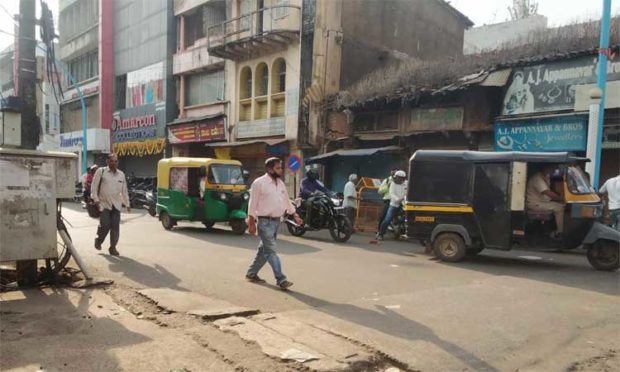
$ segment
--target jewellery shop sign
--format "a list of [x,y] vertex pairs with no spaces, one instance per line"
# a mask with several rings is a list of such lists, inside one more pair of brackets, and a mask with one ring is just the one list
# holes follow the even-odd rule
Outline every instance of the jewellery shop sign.
[[156,115],[152,114],[145,115],[129,118],[114,117],[112,124],[113,140],[115,143],[132,141],[138,141],[155,138],[157,135],[157,124]]
[[[597,56],[588,56],[574,59],[513,69],[512,81],[506,92],[503,103],[502,115],[512,115],[561,110],[574,108],[576,91],[576,86],[595,83],[597,79]],[[607,81],[620,80],[620,61],[608,61],[608,70]]]

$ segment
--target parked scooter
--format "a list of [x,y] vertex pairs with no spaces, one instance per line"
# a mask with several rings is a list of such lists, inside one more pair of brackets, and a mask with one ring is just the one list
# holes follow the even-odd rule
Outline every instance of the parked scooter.
[[[292,218],[287,218],[285,222],[290,233],[295,236],[303,236],[306,231],[314,231],[324,229],[329,229],[330,234],[335,241],[340,242],[344,242],[348,241],[352,233],[352,225],[350,221],[344,214],[344,207],[342,207],[342,200],[335,198],[335,195],[330,195],[320,192],[315,192],[312,197],[314,199],[312,207],[315,208],[312,221],[304,221],[304,226],[297,225]],[[294,203],[296,206],[296,211],[301,217],[306,216],[306,208],[301,199],[297,199]]]

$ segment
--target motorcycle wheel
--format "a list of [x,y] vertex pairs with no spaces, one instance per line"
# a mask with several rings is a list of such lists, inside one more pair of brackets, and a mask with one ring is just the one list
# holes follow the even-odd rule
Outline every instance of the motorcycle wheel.
[[298,237],[300,237],[304,235],[306,231],[303,227],[297,227],[287,223],[286,225],[288,230],[291,235]]
[[157,213],[156,212],[156,208],[154,207],[149,207],[148,210],[149,215],[153,217],[155,217]]
[[337,242],[344,242],[348,241],[351,236],[352,232],[352,226],[350,220],[346,216],[342,215],[336,215],[330,224],[329,231],[333,239]]

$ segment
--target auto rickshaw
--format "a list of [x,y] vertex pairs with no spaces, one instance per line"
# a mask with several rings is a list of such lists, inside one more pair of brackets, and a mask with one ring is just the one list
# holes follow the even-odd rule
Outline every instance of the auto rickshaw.
[[234,160],[225,160],[206,158],[193,158],[177,157],[164,159],[158,161],[157,180],[158,184],[157,193],[157,212],[164,228],[170,231],[180,220],[201,221],[209,230],[217,222],[228,222],[235,233],[243,234],[247,227],[246,223],[249,194],[246,183],[245,174],[241,162]]
[[[589,160],[565,152],[545,153],[418,150],[414,153],[410,160],[408,197],[406,205],[408,237],[430,243],[436,255],[444,261],[457,262],[468,256],[476,255],[484,249],[511,250],[514,246],[526,249],[574,249],[580,246],[587,250],[587,259],[596,270],[613,271],[619,269],[620,243],[620,232],[598,222],[603,212],[602,201],[590,185],[585,174],[579,166]],[[552,165],[555,170],[551,180],[551,188],[564,199],[564,233],[560,240],[550,237],[556,225],[552,211],[526,209],[526,189],[529,178],[546,165]]]

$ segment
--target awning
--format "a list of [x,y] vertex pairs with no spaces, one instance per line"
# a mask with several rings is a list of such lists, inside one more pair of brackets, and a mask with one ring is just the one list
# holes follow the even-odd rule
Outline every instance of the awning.
[[382,152],[397,152],[402,150],[402,148],[398,146],[389,146],[385,147],[366,149],[340,150],[338,150],[313,157],[306,159],[306,164],[315,164],[322,163],[332,158],[337,157],[359,157],[373,155]]
[[485,79],[485,80],[480,83],[481,86],[489,86],[502,87],[506,85],[510,76],[512,69],[508,67],[507,69],[503,69],[491,72]]
[[258,144],[265,144],[271,146],[277,145],[283,143],[287,141],[287,139],[262,139],[264,140],[241,141],[235,142],[231,142],[209,143],[205,144],[206,147],[237,147]]
[[361,140],[369,141],[373,141],[390,140],[400,135],[398,134],[400,133],[382,133],[378,132],[380,133],[357,133],[353,135]]
[[207,116],[193,117],[181,118],[173,120],[172,122],[168,123],[169,126],[174,125],[182,124],[199,122],[224,116],[226,116],[222,113],[216,113],[218,114],[206,115]]

